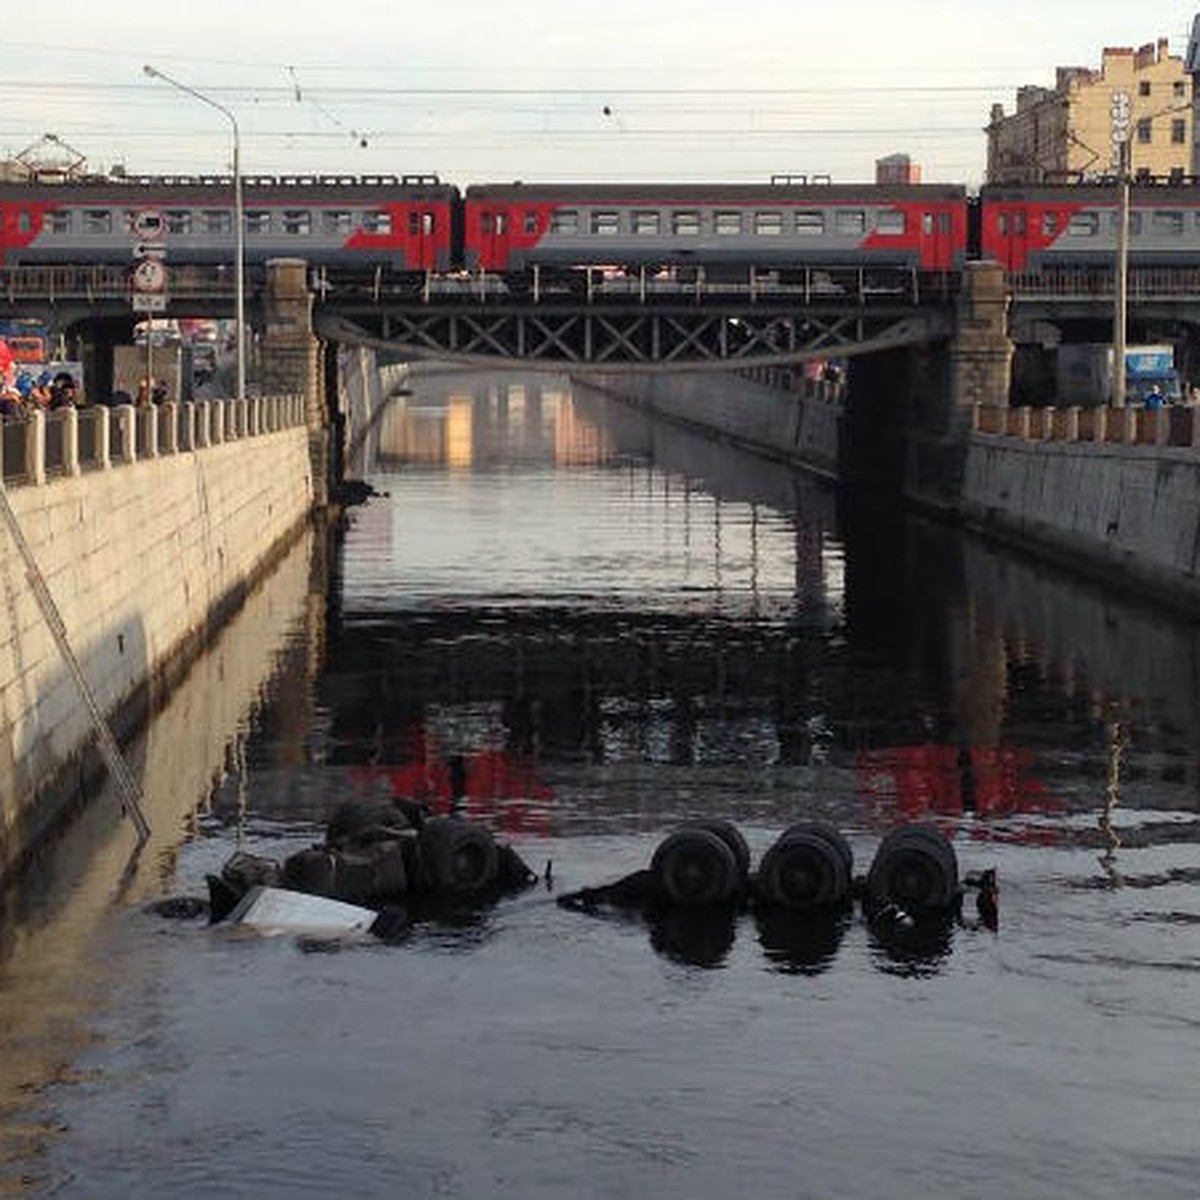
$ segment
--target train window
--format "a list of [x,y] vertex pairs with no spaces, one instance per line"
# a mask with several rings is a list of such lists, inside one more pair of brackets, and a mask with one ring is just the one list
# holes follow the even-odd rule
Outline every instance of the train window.
[[1058,214],[1054,212],[1048,212],[1043,214],[1042,221],[1042,232],[1044,236],[1053,236],[1058,233],[1060,224]]
[[674,234],[684,236],[699,235],[701,226],[700,213],[696,211],[686,211],[677,211],[672,214],[672,229]]
[[777,236],[783,233],[783,220],[782,213],[770,211],[761,211],[754,214],[754,231],[756,235]]
[[590,226],[592,234],[601,235],[614,235],[620,233],[620,222],[619,213],[615,211],[597,211],[592,213]]
[[661,230],[661,220],[659,211],[649,210],[635,210],[632,214],[631,220],[632,224],[632,230],[635,235],[647,235],[651,236],[658,235]]
[[552,233],[567,234],[576,234],[578,230],[578,212],[574,210],[558,210],[552,214],[550,229]]
[[391,214],[385,211],[371,210],[363,214],[362,225],[364,232],[379,235],[389,235],[392,231],[392,223]]
[[322,222],[323,232],[330,234],[347,234],[353,232],[353,214],[347,210],[328,210],[323,213]]
[[60,210],[49,213],[49,232],[56,234],[65,234],[70,232],[72,227],[72,212],[68,210]]
[[739,235],[742,231],[742,213],[735,211],[720,211],[715,214],[714,223],[715,232],[719,235]]
[[227,210],[206,210],[201,215],[202,228],[204,233],[218,235],[227,234],[232,231],[233,222],[231,212]]
[[245,212],[245,220],[246,232],[252,234],[269,233],[271,228],[271,213],[266,210],[253,210]]
[[168,210],[164,215],[165,231],[170,234],[187,235],[192,232],[193,216],[191,210]]
[[22,234],[26,234],[30,232],[32,228],[32,216],[30,212],[26,210],[20,210],[18,217],[18,232]]
[[312,228],[311,212],[307,210],[284,210],[283,215],[283,229],[286,234],[305,236],[311,234]]
[[795,228],[798,235],[823,235],[825,231],[825,214],[821,211],[798,211],[795,216]]
[[1151,217],[1151,224],[1152,232],[1170,236],[1182,236],[1184,229],[1184,213],[1177,211],[1154,211]]
[[903,235],[906,230],[906,223],[905,212],[898,210],[881,210],[876,217],[876,229],[880,234],[889,235]]
[[840,209],[835,212],[835,227],[838,233],[847,234],[862,234],[865,230],[865,214],[864,210]]
[[104,209],[84,210],[83,219],[83,232],[89,234],[107,234],[112,232],[112,215],[110,210]]
[[1099,214],[1092,212],[1081,212],[1073,214],[1068,224],[1067,230],[1068,236],[1095,236],[1099,231]]
[[536,235],[539,231],[539,218],[536,210],[526,210],[523,216],[523,230],[526,235]]

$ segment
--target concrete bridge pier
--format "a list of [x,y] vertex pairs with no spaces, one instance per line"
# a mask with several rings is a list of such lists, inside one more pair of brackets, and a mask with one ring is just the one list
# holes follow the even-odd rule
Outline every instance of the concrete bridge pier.
[[979,262],[967,264],[957,308],[955,333],[946,345],[925,351],[933,369],[916,392],[904,491],[911,499],[940,508],[955,509],[961,498],[974,404],[1008,405],[1014,349],[1008,330],[1009,301],[1003,267],[994,262]]
[[331,487],[329,407],[326,402],[325,360],[320,341],[314,333],[312,314],[313,302],[307,279],[307,264],[304,259],[273,259],[266,264],[267,278],[264,296],[265,327],[261,339],[261,389],[266,394],[298,394],[304,396],[314,491],[314,504],[318,509],[329,503]]

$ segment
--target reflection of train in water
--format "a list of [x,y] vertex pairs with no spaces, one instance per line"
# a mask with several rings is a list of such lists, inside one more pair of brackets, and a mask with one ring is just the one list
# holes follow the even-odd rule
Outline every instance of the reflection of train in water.
[[[251,265],[276,257],[299,257],[320,268],[356,267],[398,274],[482,270],[526,282],[535,268],[558,272],[587,267],[645,271],[702,268],[716,279],[740,280],[749,272],[838,266],[902,268],[922,272],[956,271],[969,259],[992,259],[1014,272],[1104,266],[1115,254],[1118,192],[1114,184],[986,186],[974,197],[959,185],[854,185],[778,182],[770,184],[482,184],[459,189],[432,176],[312,176],[244,176],[245,253]],[[0,183],[0,266],[75,263],[129,263],[132,245],[162,239],[174,264],[228,262],[233,228],[233,180],[214,176],[125,176]],[[1200,251],[1200,187],[1181,181],[1140,181],[1133,189],[1129,247],[1131,265],[1192,265]]]

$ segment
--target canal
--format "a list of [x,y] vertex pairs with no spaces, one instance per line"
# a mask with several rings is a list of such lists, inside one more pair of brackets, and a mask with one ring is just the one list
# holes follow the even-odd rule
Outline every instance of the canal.
[[[366,447],[362,473],[376,491],[331,544],[306,539],[250,599],[131,749],[155,835],[139,857],[111,794],[96,795],[0,910],[0,1196],[141,1197],[865,1197],[1193,1197],[1200,1163],[1195,1116],[1200,1090],[1200,644],[1193,626],[896,511],[858,512],[806,477],[645,420],[632,410],[559,378],[427,373],[393,404]],[[999,928],[984,927],[968,900],[963,921],[927,943],[900,943],[856,917],[820,932],[764,926],[750,916],[696,930],[561,909],[555,896],[643,867],[667,831],[695,815],[735,820],[757,858],[788,823],[816,816],[840,827],[864,873],[884,833],[907,820],[933,820],[952,837],[963,870],[998,869]],[[455,760],[465,767],[465,810],[511,844],[541,876],[538,886],[465,919],[420,922],[400,944],[329,945],[163,918],[153,901],[205,892],[205,878],[239,848],[280,858],[321,838],[324,818],[341,799],[401,794],[447,810]]]

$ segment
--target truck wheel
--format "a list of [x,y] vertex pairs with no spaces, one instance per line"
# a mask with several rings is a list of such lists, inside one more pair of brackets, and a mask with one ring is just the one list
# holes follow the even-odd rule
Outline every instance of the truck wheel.
[[651,861],[650,870],[661,896],[672,904],[684,907],[699,907],[730,902],[739,886],[739,868],[733,852],[727,843],[718,834],[696,826],[686,826],[670,834],[656,849]]

